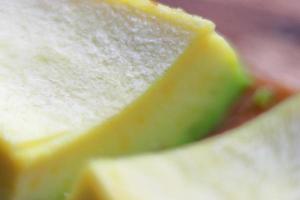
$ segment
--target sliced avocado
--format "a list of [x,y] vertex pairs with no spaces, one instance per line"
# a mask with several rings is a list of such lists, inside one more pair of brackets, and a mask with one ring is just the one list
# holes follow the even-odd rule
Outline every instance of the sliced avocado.
[[263,200],[267,199],[278,200],[293,200],[300,199],[300,114],[300,95],[291,99],[269,112],[259,117],[253,121],[223,135],[182,148],[157,154],[113,160],[100,160],[91,162],[85,170],[73,193],[68,199],[73,200],[186,200]]
[[117,156],[171,147],[188,142],[205,135],[216,126],[234,100],[246,85],[246,77],[231,47],[215,32],[213,22],[146,0],[8,0],[0,3],[0,176],[0,200],[58,200],[63,199],[77,173],[88,159],[100,156]]

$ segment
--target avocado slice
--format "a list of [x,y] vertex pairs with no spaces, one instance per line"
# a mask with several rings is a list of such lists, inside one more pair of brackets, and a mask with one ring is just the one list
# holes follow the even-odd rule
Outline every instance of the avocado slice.
[[94,157],[124,155],[176,146],[188,142],[205,135],[216,126],[234,100],[247,84],[246,77],[234,52],[222,37],[215,33],[213,22],[146,0],[5,0],[0,6],[0,200],[55,200],[62,199],[85,162]]
[[300,199],[300,161],[299,157],[300,147],[300,96],[290,99],[269,112],[264,114],[248,124],[217,137],[175,150],[164,152],[160,154],[153,154],[136,157],[113,160],[100,160],[91,162],[84,171],[83,175],[69,199],[74,200],[156,200],[181,200],[185,199],[194,200],[246,200],[261,199],[284,200]]

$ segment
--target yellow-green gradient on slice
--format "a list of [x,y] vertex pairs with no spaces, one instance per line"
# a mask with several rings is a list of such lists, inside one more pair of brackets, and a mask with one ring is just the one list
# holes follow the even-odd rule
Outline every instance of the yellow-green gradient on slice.
[[273,199],[279,200],[286,199],[299,199],[300,165],[299,153],[300,133],[300,95],[290,99],[268,112],[241,127],[216,137],[188,146],[165,152],[115,160],[100,160],[91,162],[85,169],[69,200],[85,200],[85,194],[89,194],[89,200],[178,200],[186,199],[193,200],[232,200]]
[[171,147],[183,144],[205,135],[217,125],[236,98],[247,84],[246,77],[234,52],[222,37],[215,33],[213,23],[198,17],[189,15],[180,10],[173,9],[145,0],[11,0],[0,3],[0,170],[5,176],[0,176],[1,200],[58,200],[63,199],[78,172],[85,163],[92,158],[102,156],[119,156]]

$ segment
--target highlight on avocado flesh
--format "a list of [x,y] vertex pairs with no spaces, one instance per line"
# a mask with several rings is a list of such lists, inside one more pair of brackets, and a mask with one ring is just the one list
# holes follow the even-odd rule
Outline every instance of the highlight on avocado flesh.
[[213,22],[146,0],[64,0],[11,0],[0,3],[0,176],[0,200],[61,200],[69,190],[80,169],[92,158],[104,156],[119,156],[173,147],[195,140],[205,135],[217,125],[231,105],[247,84],[246,76],[234,52],[224,39],[215,32]]
[[299,167],[300,163],[299,155],[300,147],[300,95],[292,98],[270,111],[237,129],[227,132],[221,136],[202,141],[196,144],[174,150],[161,153],[114,160],[101,159],[92,162],[86,167],[69,200],[84,200],[86,195],[92,200],[154,200],[178,200],[187,199],[191,200],[208,199],[223,200],[284,199],[300,199],[299,184],[300,179],[298,175],[300,171]]

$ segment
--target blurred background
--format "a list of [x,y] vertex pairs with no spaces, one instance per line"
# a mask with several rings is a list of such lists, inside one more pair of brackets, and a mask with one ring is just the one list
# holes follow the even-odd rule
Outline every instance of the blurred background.
[[208,0],[160,0],[160,2],[173,6],[182,8],[190,13],[199,15],[212,20],[216,23],[218,31],[227,37],[239,51],[243,60],[253,74],[260,80],[269,84],[278,85],[289,92],[300,91],[300,0]]
[[[215,132],[219,132],[238,125],[260,114],[287,97],[300,91],[300,0],[201,0],[157,0],[162,3],[183,9],[190,13],[202,16],[215,22],[217,31],[226,37],[236,49],[248,70],[253,76],[255,81],[252,87],[248,89],[231,112],[229,116],[220,129]],[[252,102],[258,94],[266,97],[271,94],[272,100],[267,104],[256,104]]]

